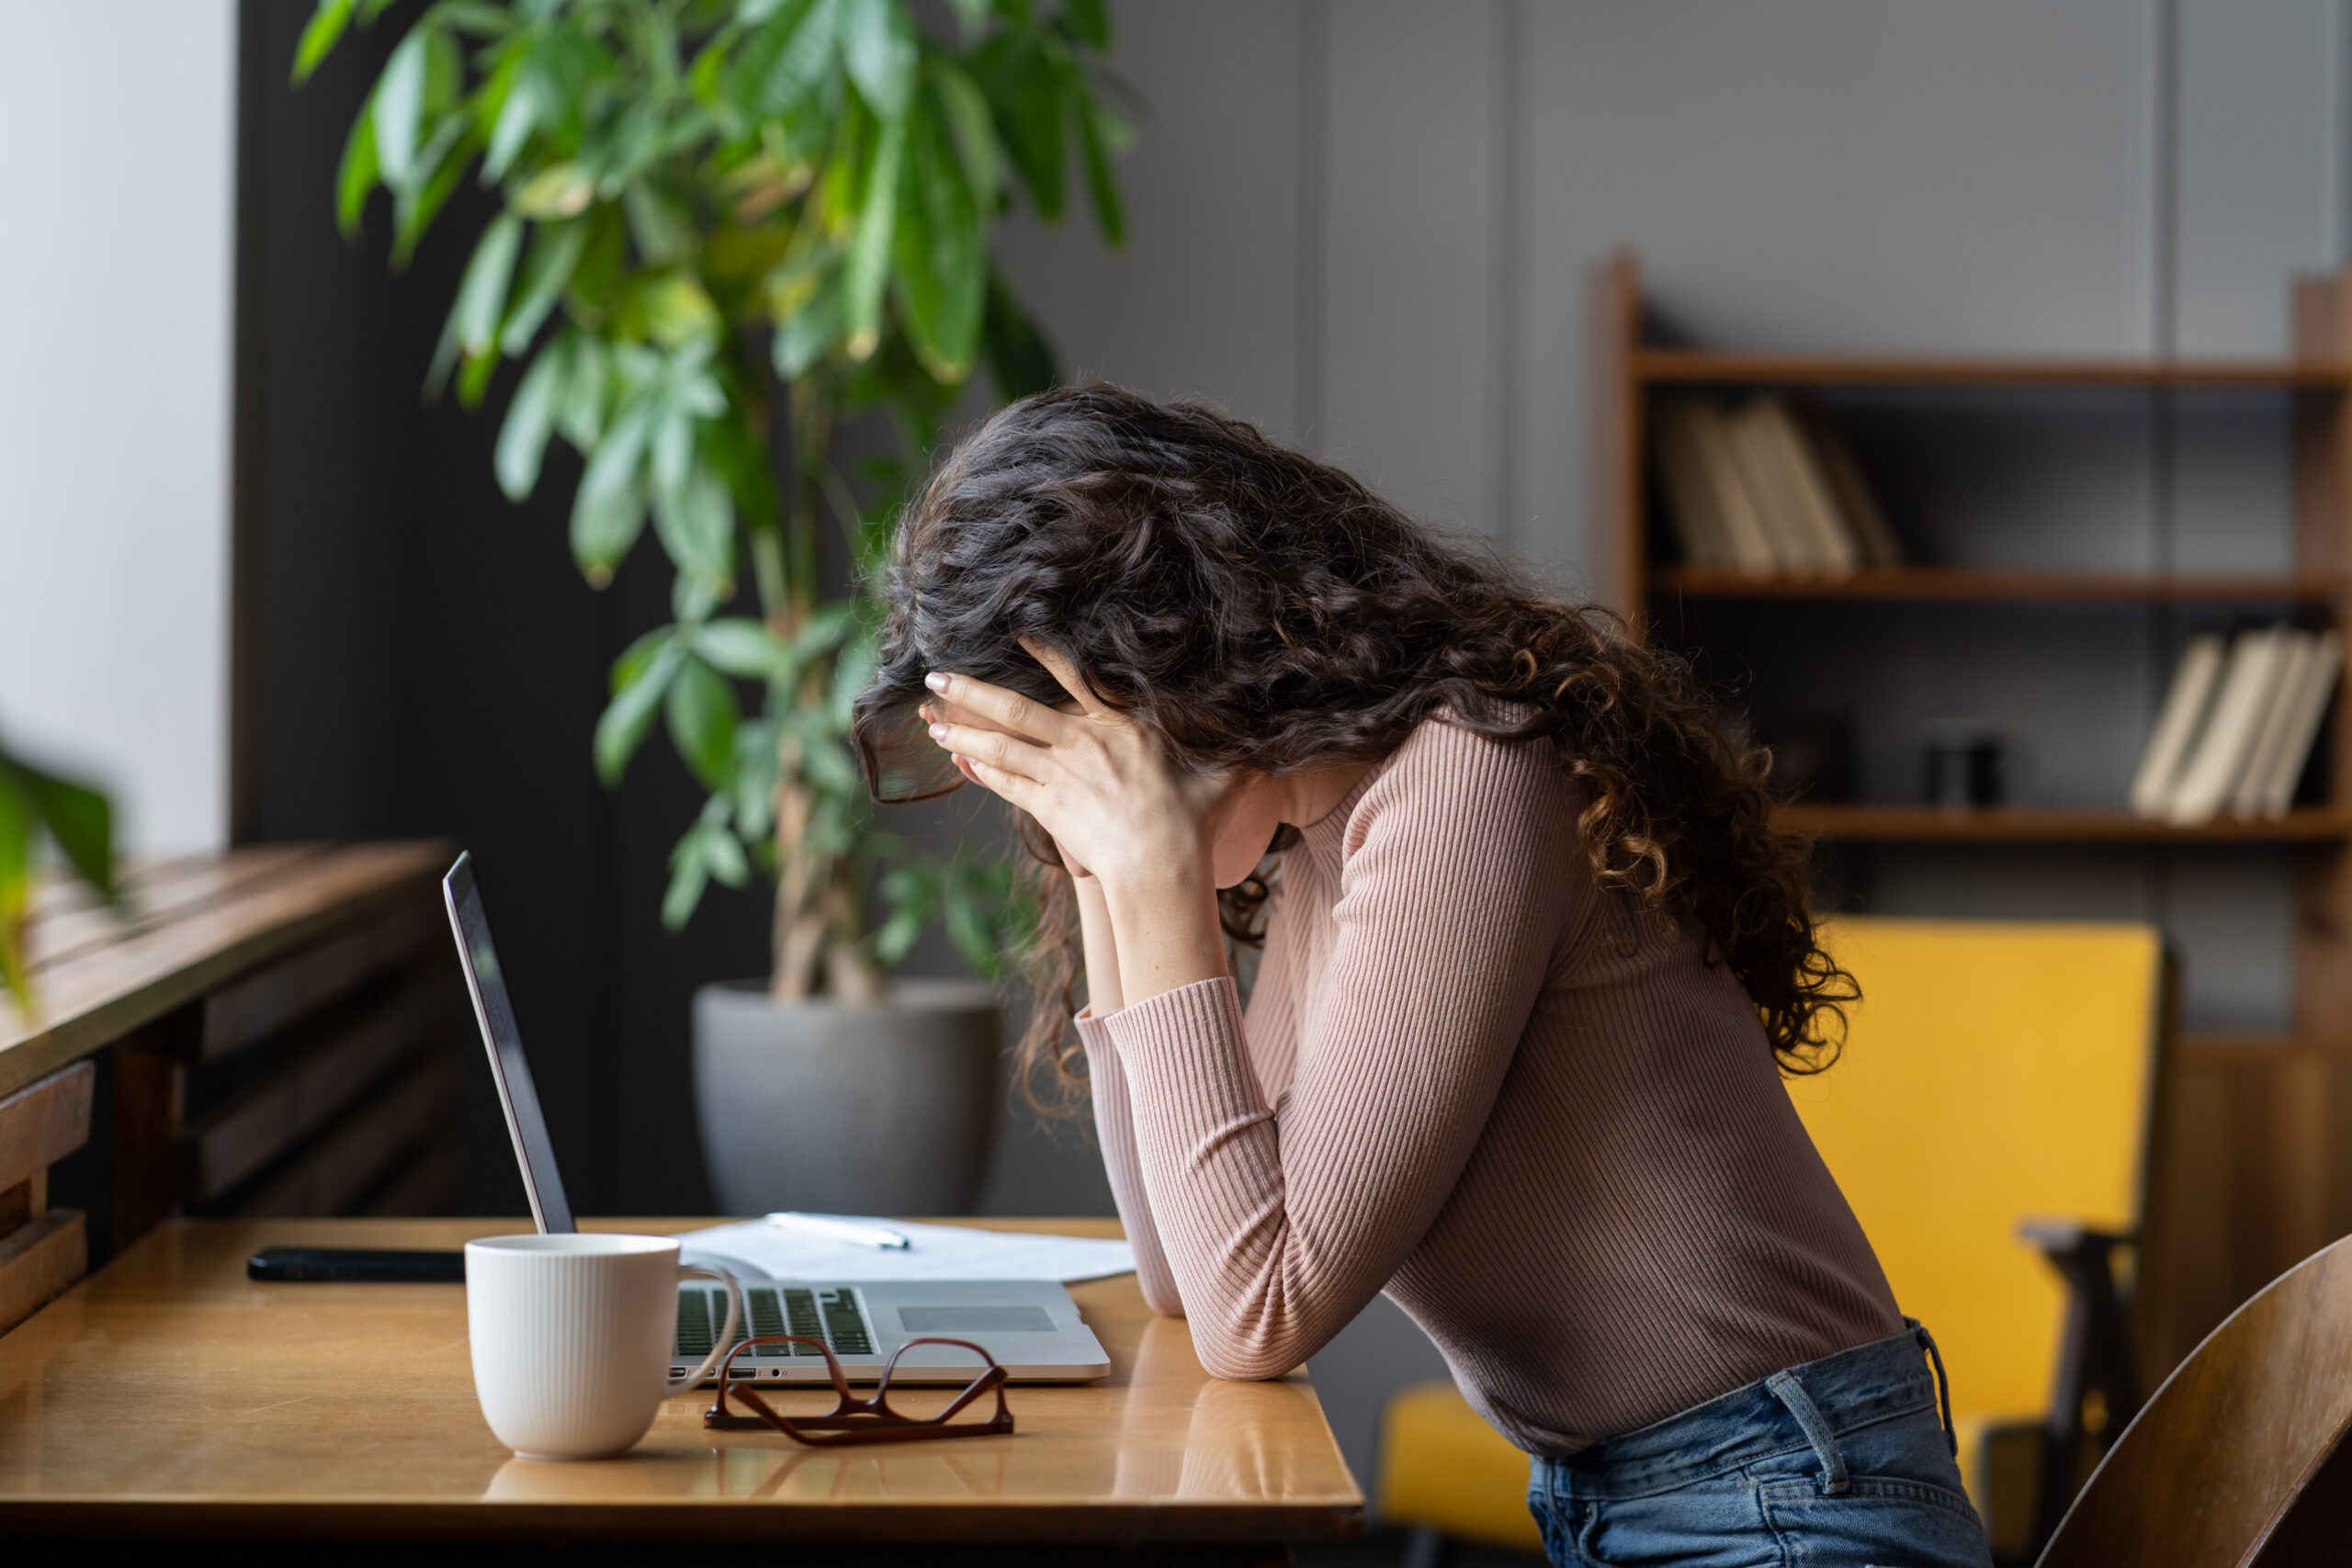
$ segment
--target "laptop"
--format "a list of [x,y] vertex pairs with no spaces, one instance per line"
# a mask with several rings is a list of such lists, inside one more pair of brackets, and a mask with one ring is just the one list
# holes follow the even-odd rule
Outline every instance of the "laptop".
[[[1075,1382],[1107,1376],[1110,1359],[1062,1285],[1051,1280],[808,1281],[771,1280],[737,1259],[697,1256],[688,1249],[683,1260],[722,1269],[743,1284],[750,1322],[738,1327],[736,1338],[787,1333],[823,1339],[853,1381],[875,1382],[893,1353],[911,1338],[945,1336],[978,1343],[1019,1382]],[[461,853],[442,886],[465,976],[537,1228],[543,1234],[575,1230],[469,858]],[[682,1377],[704,1359],[725,1327],[727,1299],[723,1289],[698,1281],[681,1284],[671,1377]],[[829,1377],[822,1356],[808,1346],[770,1344],[740,1358],[729,1378],[763,1382],[823,1382]],[[973,1374],[971,1357],[948,1348],[925,1346],[908,1351],[893,1379],[899,1382],[962,1382]]]

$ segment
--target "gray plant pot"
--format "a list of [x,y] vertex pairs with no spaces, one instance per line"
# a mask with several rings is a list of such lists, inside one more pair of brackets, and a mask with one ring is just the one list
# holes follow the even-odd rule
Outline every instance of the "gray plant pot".
[[695,1089],[705,1157],[721,1211],[751,1216],[781,1209],[886,1215],[956,1214],[971,1213],[986,1167],[996,1114],[1000,1017],[994,990],[976,982],[901,980],[877,1003],[775,1002],[761,982],[729,982],[701,987],[693,1004]]

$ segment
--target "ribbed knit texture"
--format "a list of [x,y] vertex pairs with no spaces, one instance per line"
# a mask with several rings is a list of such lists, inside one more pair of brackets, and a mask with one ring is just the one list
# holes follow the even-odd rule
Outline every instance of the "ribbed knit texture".
[[1279,1376],[1317,1350],[1383,1289],[1431,1336],[1474,1404],[1521,1447],[1557,1455],[1645,1425],[1776,1371],[1899,1331],[1902,1321],[1875,1258],[1782,1089],[1757,1011],[1729,971],[1702,964],[1695,940],[1598,886],[1577,840],[1570,789],[1548,745],[1498,743],[1440,718],[1425,723],[1284,856],[1247,1021],[1230,980],[1203,981],[1098,1019],[1081,1017],[1101,1141],[1148,1300],[1161,1313],[1187,1314],[1203,1363],[1226,1378]]

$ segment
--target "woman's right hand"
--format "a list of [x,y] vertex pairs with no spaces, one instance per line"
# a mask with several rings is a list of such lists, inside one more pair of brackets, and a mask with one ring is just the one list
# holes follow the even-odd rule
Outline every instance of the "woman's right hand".
[[[1001,733],[1011,733],[983,716],[943,698],[935,697],[919,706],[919,713],[926,725],[949,724]],[[1092,874],[1057,840],[1053,840],[1056,852],[1065,868],[1074,879],[1091,879]],[[965,757],[957,756],[953,759],[956,768],[970,782],[979,784]],[[1075,711],[1075,704],[1065,705],[1065,711]]]

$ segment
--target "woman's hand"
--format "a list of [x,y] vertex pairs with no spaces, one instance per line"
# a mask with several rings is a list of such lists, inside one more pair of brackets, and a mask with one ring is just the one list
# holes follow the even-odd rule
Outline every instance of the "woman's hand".
[[1226,783],[1219,776],[1191,773],[1176,766],[1147,727],[1104,705],[1072,665],[1053,649],[1024,639],[1025,648],[1070,694],[1076,712],[1057,709],[969,677],[938,671],[926,678],[937,700],[925,707],[931,738],[950,752],[964,775],[1032,815],[1053,838],[1074,874],[1095,873],[1115,882],[1208,876],[1207,825]]
[[[974,710],[967,709],[941,696],[922,704],[918,711],[926,727],[957,727],[976,731],[998,731],[1000,728]],[[1092,881],[1092,874],[1061,844],[1047,835],[1060,862],[1074,879]],[[967,759],[951,754],[951,761],[967,780],[977,784],[981,783]],[[1075,712],[1077,705],[1073,704],[1058,711]]]
[[938,672],[927,677],[935,702],[924,705],[932,737],[950,752],[963,775],[1027,812],[1049,833],[1074,875],[1093,874],[1093,891],[1081,884],[1080,902],[1087,940],[1091,992],[1099,1012],[1144,1001],[1170,989],[1227,973],[1211,867],[1210,823],[1228,781],[1178,768],[1148,728],[1103,705],[1072,665],[1053,650],[1024,639],[1023,646],[1069,694],[1078,711],[1063,711],[967,677]]

